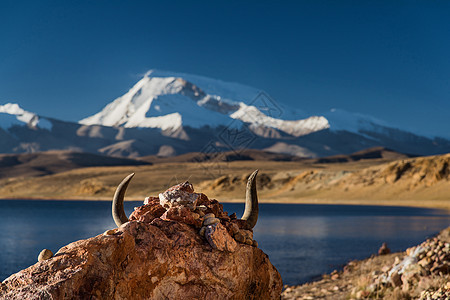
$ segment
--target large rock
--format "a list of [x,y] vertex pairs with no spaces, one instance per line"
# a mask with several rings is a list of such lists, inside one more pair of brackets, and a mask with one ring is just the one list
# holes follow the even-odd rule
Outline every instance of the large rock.
[[[72,243],[62,248],[51,258],[40,262],[7,278],[1,285],[0,299],[279,299],[282,287],[281,277],[264,252],[256,247],[257,243],[252,241],[252,233],[244,221],[228,215],[216,200],[210,200],[202,193],[198,198],[198,208],[194,210],[192,204],[187,211],[184,206],[164,209],[155,196],[145,200],[147,204],[136,209],[130,217],[130,221],[115,229],[94,237]],[[204,225],[208,216],[208,222],[219,220],[213,227]],[[248,236],[244,243],[232,236]]]

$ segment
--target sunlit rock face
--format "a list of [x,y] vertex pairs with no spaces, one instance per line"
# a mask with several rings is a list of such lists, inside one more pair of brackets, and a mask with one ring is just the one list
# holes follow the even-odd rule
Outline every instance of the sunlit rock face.
[[143,206],[136,208],[129,217],[130,221],[117,228],[91,238],[72,243],[60,249],[55,255],[9,277],[1,284],[0,299],[279,299],[282,287],[281,277],[264,252],[258,248],[251,229],[249,229],[245,221],[237,219],[235,213],[229,216],[217,200],[210,200],[204,194],[194,193],[193,186],[186,182],[173,187],[158,197],[147,197]]

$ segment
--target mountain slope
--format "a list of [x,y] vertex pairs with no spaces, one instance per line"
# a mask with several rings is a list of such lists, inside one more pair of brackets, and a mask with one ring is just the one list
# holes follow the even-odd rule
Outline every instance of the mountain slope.
[[0,105],[0,153],[16,153],[55,150],[66,150],[99,153],[112,156],[133,157],[153,155],[169,157],[191,152],[214,153],[231,151],[238,154],[245,149],[256,149],[284,155],[294,155],[301,158],[314,158],[353,153],[370,147],[385,147],[397,152],[418,155],[430,155],[450,152],[450,140],[423,136],[399,129],[373,117],[334,109],[322,115],[310,116],[301,111],[286,107],[270,98],[267,94],[251,87],[193,75],[152,71],[147,74],[126,93],[107,105],[99,112],[76,123],[44,117],[26,111],[15,104]]

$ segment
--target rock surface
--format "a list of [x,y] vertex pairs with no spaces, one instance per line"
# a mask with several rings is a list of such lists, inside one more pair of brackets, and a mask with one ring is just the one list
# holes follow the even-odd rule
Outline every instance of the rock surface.
[[[217,200],[210,200],[203,194],[198,194],[195,206],[188,203],[189,209],[182,204],[163,208],[158,197],[148,197],[145,201],[146,205],[136,208],[130,217],[130,221],[117,228],[91,238],[74,242],[60,249],[53,257],[38,263],[7,278],[0,286],[0,299],[280,299],[282,284],[280,275],[265,253],[253,244],[236,242],[232,235],[239,233],[248,237],[251,232],[243,221],[229,217]],[[212,214],[221,221],[207,226],[203,235],[198,234],[203,222],[203,218],[207,213]]]

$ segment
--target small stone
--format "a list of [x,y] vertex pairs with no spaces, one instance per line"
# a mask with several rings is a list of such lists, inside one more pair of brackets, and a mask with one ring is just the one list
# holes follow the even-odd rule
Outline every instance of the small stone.
[[422,259],[417,263],[421,266],[425,268],[431,261],[431,259],[427,257]]
[[245,239],[245,237],[243,236],[241,232],[239,232],[235,234],[234,237],[235,240],[241,243],[244,243]]
[[413,247],[406,249],[406,254],[409,256],[413,253],[414,247]]
[[430,270],[431,273],[440,274],[438,273],[448,274],[450,270],[449,265],[445,264],[440,264],[442,265],[435,266],[432,268]]
[[394,272],[391,276],[391,280],[390,278],[391,283],[394,287],[398,287],[402,285],[402,281],[401,276],[397,273],[399,272]]
[[105,236],[114,235],[115,231],[114,229],[111,229],[106,231],[102,234]]
[[218,223],[220,222],[220,220],[216,218],[208,218],[203,221],[203,225],[206,226]]
[[250,238],[246,238],[245,240],[245,244],[249,245],[253,245],[253,240]]
[[207,210],[207,207],[204,205],[200,205],[196,207],[199,211],[203,211],[203,212]]
[[257,247],[258,247],[258,242],[255,240],[253,240],[252,246]]
[[237,233],[238,231],[239,233],[239,228],[235,223],[231,223],[230,229],[232,234],[233,235]]
[[40,253],[38,257],[38,261],[40,262],[51,258],[52,256],[53,258],[53,252],[51,250],[47,249],[43,249]]
[[339,279],[339,274],[337,273],[333,274],[332,273],[331,278],[332,280],[336,280]]
[[249,237],[249,239],[253,239],[253,233],[249,230],[241,230],[241,232],[247,240]]
[[205,215],[204,218],[205,220],[209,218],[215,218],[215,215],[213,213],[209,213]]
[[387,246],[386,242],[385,244],[384,242],[378,251],[378,255],[385,255],[390,253],[391,251]]
[[220,224],[222,223],[217,223],[217,224],[206,226],[205,237],[212,248],[222,251],[234,252],[236,250],[237,244],[233,238],[229,235],[227,230]]
[[194,219],[199,219],[200,217],[201,216],[197,213],[193,213],[191,214]]
[[170,188],[163,193],[159,194],[160,205],[165,208],[169,209],[173,207],[183,206],[188,208],[191,210],[195,210],[200,194],[194,192],[193,186],[187,180],[186,182],[176,185]]
[[203,238],[205,233],[206,227],[205,226],[201,227],[201,229],[199,231],[199,233]]
[[193,214],[189,208],[184,206],[180,206],[178,207],[172,207],[167,210],[160,218],[164,220],[171,220],[185,223],[186,224],[193,225],[198,228],[200,228],[203,222],[199,219],[194,219]]

